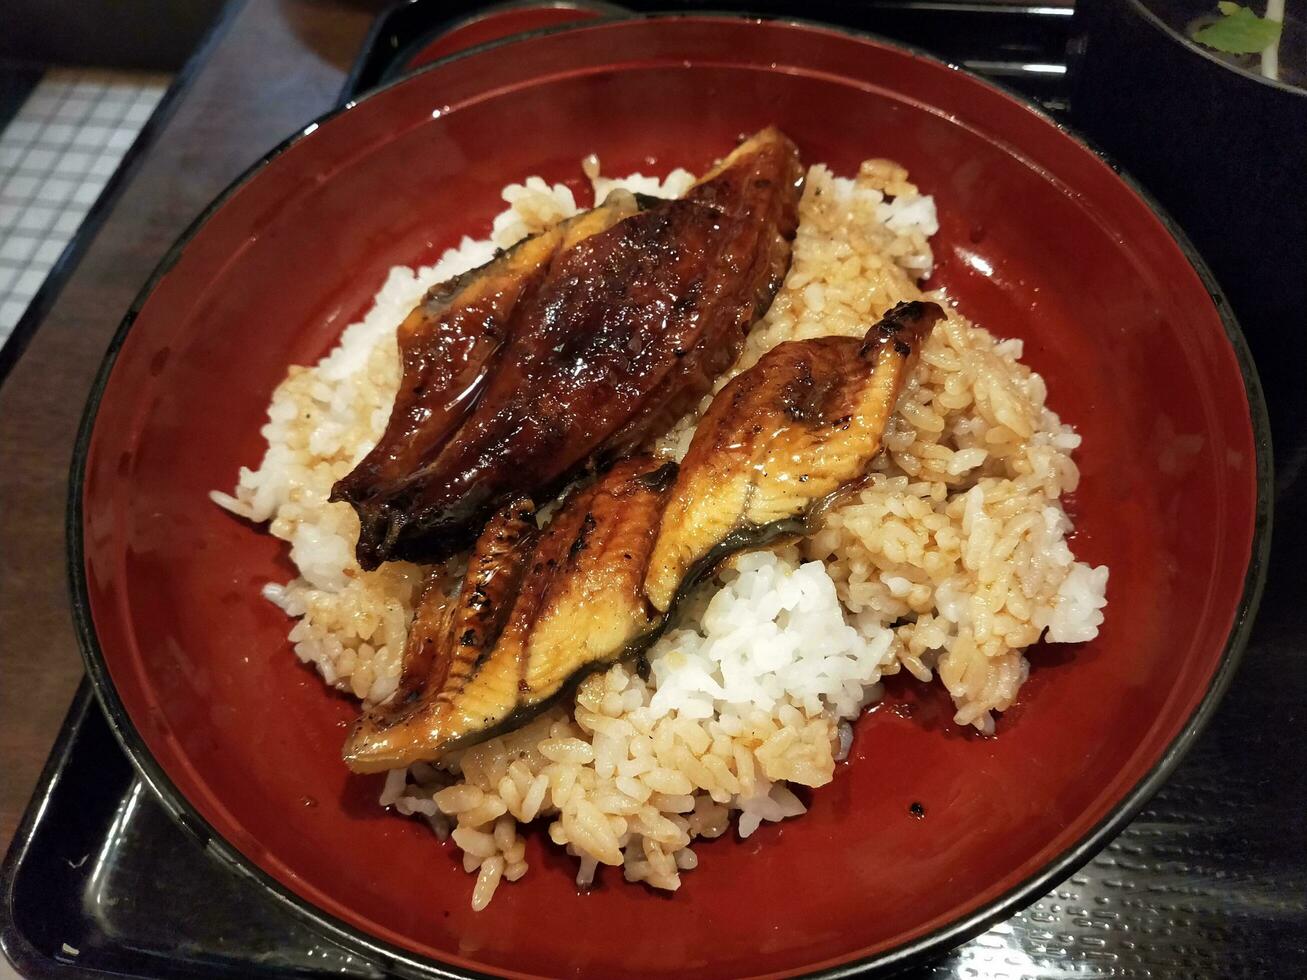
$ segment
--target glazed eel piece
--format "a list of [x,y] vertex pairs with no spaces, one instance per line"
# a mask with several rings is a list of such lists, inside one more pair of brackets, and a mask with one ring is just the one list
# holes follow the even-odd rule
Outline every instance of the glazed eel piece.
[[513,246],[486,264],[432,288],[398,328],[397,336],[403,375],[386,428],[377,443],[333,489],[331,500],[346,500],[358,506],[411,474],[438,452],[462,423],[484,389],[498,355],[507,340],[510,319],[517,305],[537,293],[557,255],[590,235],[603,231],[639,210],[637,199],[627,191],[614,190],[599,207],[560,223]]
[[544,530],[538,532],[530,500],[516,500],[490,519],[473,550],[461,582],[453,591],[439,578],[430,583],[418,606],[409,636],[399,689],[391,699],[364,712],[342,752],[349,767],[362,773],[391,769],[426,760],[519,726],[590,672],[639,653],[655,640],[681,597],[727,556],[785,535],[804,534],[829,502],[864,481],[919,346],[944,311],[933,302],[900,303],[861,338],[827,337],[780,344],[724,387],[701,420],[681,466],[640,455],[620,461],[591,484],[568,495]]
[[[333,499],[349,499],[361,518],[356,557],[365,569],[389,560],[439,561],[465,546],[494,510],[521,495],[543,498],[577,477],[594,457],[606,462],[632,451],[654,430],[697,401],[738,354],[750,325],[764,313],[788,268],[803,177],[796,148],[779,130],[767,129],[744,142],[679,200],[658,201],[557,252],[537,289],[523,290],[510,312],[506,340],[458,427],[435,438],[422,434],[412,442],[419,448],[384,473],[365,478],[368,494],[352,492],[354,473],[339,483]],[[401,391],[413,387],[406,373]]]

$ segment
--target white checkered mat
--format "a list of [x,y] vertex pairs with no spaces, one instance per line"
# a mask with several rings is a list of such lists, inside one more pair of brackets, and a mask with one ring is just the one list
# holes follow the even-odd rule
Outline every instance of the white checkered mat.
[[47,72],[0,136],[0,344],[7,338],[165,92],[171,76],[151,73],[55,68]]

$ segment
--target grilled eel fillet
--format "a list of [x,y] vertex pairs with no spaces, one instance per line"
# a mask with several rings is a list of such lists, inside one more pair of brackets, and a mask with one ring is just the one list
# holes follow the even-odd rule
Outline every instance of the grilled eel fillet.
[[452,745],[473,742],[509,726],[525,712],[540,708],[578,672],[639,649],[638,642],[652,633],[656,624],[642,593],[643,578],[661,507],[675,473],[675,464],[659,464],[646,456],[623,459],[591,486],[571,495],[544,531],[537,531],[530,501],[521,500],[495,514],[474,546],[461,587],[451,596],[434,582],[421,598],[408,639],[399,688],[391,700],[364,715],[345,748],[345,759],[357,772],[390,769],[436,755]]
[[723,388],[702,418],[681,467],[639,455],[619,462],[592,484],[568,496],[547,528],[537,532],[531,501],[522,498],[497,512],[480,535],[456,592],[435,579],[421,598],[409,636],[399,690],[390,700],[365,712],[344,747],[344,759],[354,771],[371,772],[406,766],[520,725],[592,670],[640,652],[655,640],[680,598],[724,557],[787,534],[802,533],[831,500],[864,480],[919,345],[944,312],[933,302],[898,304],[862,338],[827,337],[780,344]]
[[388,424],[378,443],[333,489],[332,498],[359,505],[412,474],[439,451],[464,420],[485,387],[497,355],[507,339],[512,312],[539,290],[556,256],[592,234],[606,230],[640,209],[636,197],[621,189],[612,191],[599,207],[558,224],[515,245],[485,265],[432,288],[398,328],[397,337],[403,372]]
[[[437,561],[459,550],[495,509],[520,496],[545,497],[574,477],[596,456],[604,462],[625,455],[696,402],[737,355],[751,324],[764,313],[788,268],[803,178],[796,148],[774,127],[748,139],[678,200],[658,201],[551,252],[549,242],[528,243],[471,276],[450,302],[462,304],[479,289],[493,316],[439,317],[441,327],[407,343],[400,400],[378,448],[334,488],[333,499],[350,500],[361,518],[357,557],[364,569],[392,559]],[[454,369],[447,369],[442,344],[455,350]],[[483,277],[506,282],[504,289],[477,285]],[[460,371],[457,358],[466,349],[472,368]],[[478,340],[487,319],[497,336]]]

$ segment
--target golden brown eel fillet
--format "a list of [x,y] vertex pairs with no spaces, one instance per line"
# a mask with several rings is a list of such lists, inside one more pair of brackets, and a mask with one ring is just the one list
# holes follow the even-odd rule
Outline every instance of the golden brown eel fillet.
[[660,510],[676,468],[644,456],[623,460],[592,485],[571,494],[545,530],[535,534],[530,508],[516,504],[493,517],[474,548],[461,591],[451,596],[430,585],[420,601],[406,647],[401,684],[394,698],[364,714],[343,751],[350,768],[366,773],[403,766],[522,723],[539,710],[591,664],[611,663],[614,653],[652,633],[653,624],[640,589]]
[[749,326],[764,312],[787,270],[803,176],[795,147],[780,132],[770,128],[748,140],[680,200],[658,202],[558,253],[540,287],[513,306],[508,340],[465,422],[423,463],[355,505],[362,523],[356,555],[365,569],[394,558],[435,561],[456,551],[496,507],[519,495],[543,497],[576,476],[595,452],[609,460],[632,450],[673,410],[679,413],[708,391],[715,376],[735,359]]
[[517,305],[540,289],[556,256],[590,235],[601,232],[639,210],[634,195],[615,189],[600,206],[524,240],[486,264],[432,288],[399,327],[397,336],[402,365],[402,377],[386,429],[375,446],[333,489],[331,500],[346,500],[358,506],[428,462],[458,428],[480,396],[498,354],[508,337],[510,318]]
[[[921,341],[944,312],[934,303],[901,303],[862,338],[831,337],[781,344],[722,389],[701,421],[681,468],[643,456],[623,460],[588,487],[572,493],[537,539],[525,525],[530,512],[520,502],[496,515],[478,541],[460,593],[451,596],[439,585],[430,586],[419,604],[406,650],[402,683],[394,699],[365,713],[344,748],[344,758],[353,770],[370,773],[429,759],[521,724],[590,670],[636,654],[655,641],[678,598],[728,554],[798,531],[836,495],[864,479]],[[517,592],[505,613],[505,591],[495,591],[485,614],[469,615],[484,578]]]
[[863,338],[829,336],[779,344],[719,392],[698,425],[664,516],[644,588],[654,608],[666,612],[682,588],[730,553],[790,533],[806,533],[806,522],[815,504],[860,483],[880,448],[880,438],[911,366],[911,355],[944,312],[934,302],[899,303]]
[[443,691],[447,699],[459,693],[477,670],[479,660],[498,640],[517,595],[527,567],[523,557],[529,555],[539,536],[533,504],[524,498],[499,511],[487,524],[469,558],[467,569],[454,591],[441,568],[435,569],[419,600],[408,635],[399,686],[387,705],[392,713],[429,711],[432,700]]

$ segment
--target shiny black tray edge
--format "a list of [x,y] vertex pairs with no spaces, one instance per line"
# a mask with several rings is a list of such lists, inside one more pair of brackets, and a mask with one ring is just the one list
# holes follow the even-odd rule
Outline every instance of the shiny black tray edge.
[[72,962],[39,949],[36,939],[22,928],[19,897],[19,878],[26,870],[29,857],[36,846],[63,774],[76,743],[83,733],[82,726],[89,712],[98,710],[88,682],[83,678],[74,697],[50,754],[38,779],[34,794],[22,818],[0,868],[0,951],[23,976],[37,978],[57,976],[63,978],[89,977],[97,975],[81,969]]
[[25,977],[62,979],[125,976],[161,978],[215,978],[261,976],[346,977],[373,980],[384,973],[377,965],[329,941],[286,912],[277,901],[206,853],[174,822],[135,771],[113,735],[87,681],[83,679],[0,871],[0,950]]

